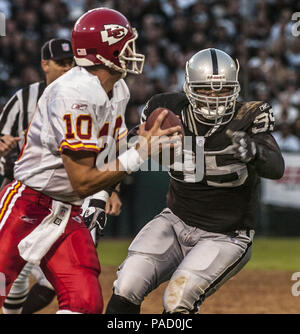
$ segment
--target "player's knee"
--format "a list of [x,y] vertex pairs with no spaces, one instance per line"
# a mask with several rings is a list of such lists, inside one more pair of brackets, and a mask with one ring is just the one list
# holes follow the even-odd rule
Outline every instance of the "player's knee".
[[68,303],[64,303],[59,306],[59,311],[68,310],[74,313],[93,314],[101,314],[103,311],[103,300],[102,295],[100,296],[94,289],[95,295],[91,294],[88,296],[77,295],[72,297],[70,297],[74,300]]
[[102,314],[104,305],[102,293],[100,285],[99,285],[97,289],[97,293],[94,293],[94,289],[93,288],[92,295],[92,296],[88,298],[89,306],[89,308],[88,313],[93,314]]
[[82,313],[97,314],[101,314],[103,311],[103,301],[102,290],[99,281],[98,276],[99,278],[99,272],[95,270],[86,271],[85,287],[84,290],[81,294],[82,298],[84,302],[86,311]]
[[88,314],[101,314],[103,310],[103,300],[101,287],[98,280],[98,274],[96,271],[84,269],[78,276],[74,276],[73,281],[69,284],[65,284],[63,288],[62,286],[57,287],[57,294],[59,306],[59,310],[69,310],[73,312]]
[[199,277],[192,273],[184,270],[180,270],[175,273],[172,277],[166,289],[163,297],[163,301],[164,309],[166,313],[194,313],[197,311],[203,296],[204,296],[204,289],[207,282],[203,280],[199,279]]
[[94,295],[96,296],[89,296],[89,298],[83,302],[84,307],[81,313],[92,314],[102,314],[103,310],[103,300],[102,295],[100,296]]
[[101,314],[103,311],[103,300],[101,288],[98,282],[97,281],[97,285],[91,286],[90,288],[86,288],[84,292],[80,294],[80,298],[77,299],[79,305],[78,306],[77,304],[75,308],[70,307],[70,310],[77,312],[88,314]]
[[59,310],[71,310],[69,311],[90,314],[100,314],[103,310],[103,300],[101,288],[98,278],[100,273],[100,265],[94,245],[87,229],[78,229],[70,234],[67,241],[71,248],[73,262],[70,270],[70,278],[60,277],[60,280],[55,279],[49,281],[53,284],[58,296],[59,306]]
[[[137,305],[140,305],[144,299],[145,296],[155,287],[153,282],[155,274],[155,269],[152,262],[148,257],[141,254],[136,254],[128,257],[125,261],[118,272],[118,277],[113,286],[115,294],[122,297],[131,302]],[[138,273],[136,269],[136,268],[138,268]]]
[[143,293],[139,291],[142,289],[138,285],[133,284],[133,276],[131,275],[127,275],[129,276],[123,277],[114,282],[114,290],[117,295],[137,304],[141,303],[143,299]]

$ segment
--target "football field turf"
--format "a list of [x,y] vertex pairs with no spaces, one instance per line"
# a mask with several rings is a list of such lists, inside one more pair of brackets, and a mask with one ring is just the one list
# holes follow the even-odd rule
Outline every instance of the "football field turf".
[[244,269],[272,270],[281,270],[300,271],[300,237],[296,238],[291,237],[287,238],[275,238],[255,237],[253,245],[253,252],[252,257],[249,262]]
[[[295,272],[300,272],[300,238],[269,238],[255,237],[254,242],[253,255],[249,262],[243,270],[223,285],[217,292],[207,299],[201,307],[201,314],[276,314],[280,313],[291,314],[300,314],[300,304],[299,297],[292,295],[292,287],[298,283],[291,280],[292,276]],[[116,278],[117,266],[125,259],[130,241],[129,239],[114,239],[107,237],[102,237],[99,242],[98,251],[102,269],[100,277],[100,281],[103,293],[104,304],[105,308],[112,293],[113,282]],[[162,284],[148,295],[142,305],[141,312],[151,314],[161,314],[163,310],[162,302],[162,298],[167,282]],[[55,298],[52,304],[38,313],[55,313],[58,308],[58,304]]]
[[[244,269],[269,270],[283,270],[300,271],[300,238],[281,238],[255,237],[254,240],[252,257]],[[124,260],[127,254],[127,250],[130,243],[130,239],[110,239],[104,237],[99,243],[98,250],[100,261],[103,266],[117,266]]]

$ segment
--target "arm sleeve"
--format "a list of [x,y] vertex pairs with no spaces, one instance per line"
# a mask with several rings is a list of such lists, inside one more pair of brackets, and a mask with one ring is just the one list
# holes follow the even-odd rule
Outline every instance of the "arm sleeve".
[[256,144],[257,150],[257,155],[253,163],[258,174],[261,177],[272,179],[280,179],[283,175],[285,166],[284,165],[284,160],[282,156],[281,152],[273,136],[269,133],[261,133],[252,137]]
[[250,133],[251,139],[255,142],[257,149],[257,154],[255,160],[251,163],[255,168],[257,173],[261,177],[272,179],[278,179],[282,177],[284,172],[284,160],[281,153],[280,149],[271,133],[274,129],[275,124],[275,120],[272,109],[270,105],[266,103],[262,103],[257,110],[254,115],[254,119],[252,125],[250,129]]
[[116,142],[118,142],[123,139],[126,138],[127,134],[128,134],[128,130],[123,116],[118,116],[115,122],[115,128],[116,130],[114,132]]
[[12,97],[7,103],[4,107],[4,108],[0,115],[0,133],[3,134],[8,134],[13,136],[17,136],[19,134],[18,121],[20,113],[20,103],[16,92]]

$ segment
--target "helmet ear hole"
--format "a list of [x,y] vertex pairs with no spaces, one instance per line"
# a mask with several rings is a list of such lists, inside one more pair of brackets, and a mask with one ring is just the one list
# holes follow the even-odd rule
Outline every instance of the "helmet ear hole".
[[118,50],[115,50],[113,53],[114,58],[115,57],[118,57],[120,53]]

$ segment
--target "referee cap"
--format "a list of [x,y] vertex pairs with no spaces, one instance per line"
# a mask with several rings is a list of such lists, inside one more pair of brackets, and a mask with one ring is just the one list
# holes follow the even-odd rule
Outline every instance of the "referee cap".
[[65,39],[51,39],[44,44],[41,49],[41,56],[42,60],[48,60],[50,59],[55,61],[56,60],[60,60],[68,58],[72,58],[73,56],[72,46],[70,41]]

